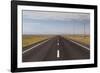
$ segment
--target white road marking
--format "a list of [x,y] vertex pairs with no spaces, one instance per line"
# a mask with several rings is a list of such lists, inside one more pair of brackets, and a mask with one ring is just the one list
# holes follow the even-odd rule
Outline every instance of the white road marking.
[[21,53],[23,54],[31,50],[32,49],[37,47],[38,46],[43,44],[49,40],[47,40],[45,41],[40,43],[24,51]]
[[60,52],[61,51],[57,50],[57,58],[61,57],[60,56]]
[[57,41],[57,45],[59,46],[59,38]]
[[57,44],[59,47],[59,42]]
[[59,38],[57,41],[59,42]]
[[88,50],[91,50],[89,48],[78,43],[74,41],[70,40],[72,42]]

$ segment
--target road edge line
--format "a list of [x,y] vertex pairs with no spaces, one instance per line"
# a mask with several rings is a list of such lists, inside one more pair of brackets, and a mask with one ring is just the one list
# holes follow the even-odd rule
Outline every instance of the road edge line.
[[91,49],[87,47],[82,45],[83,44],[80,44],[72,40],[69,40],[72,42],[88,50],[89,50]]
[[26,50],[21,53],[23,54],[31,50],[32,49],[37,47],[38,46],[43,44],[49,40],[46,40],[42,42]]

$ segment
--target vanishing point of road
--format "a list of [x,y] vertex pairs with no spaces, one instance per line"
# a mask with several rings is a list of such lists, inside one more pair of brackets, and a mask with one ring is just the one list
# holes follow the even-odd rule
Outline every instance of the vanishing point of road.
[[78,43],[72,40],[63,38],[62,36],[56,36],[50,39],[45,40],[36,44],[34,44],[23,49],[22,54],[22,61],[24,62],[28,62],[43,61],[48,61],[63,60],[70,60],[89,59],[90,57],[90,50],[89,48]]

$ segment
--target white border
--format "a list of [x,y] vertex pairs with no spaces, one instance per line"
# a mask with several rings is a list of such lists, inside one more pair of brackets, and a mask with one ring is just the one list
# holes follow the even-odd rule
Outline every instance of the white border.
[[[51,7],[47,7],[33,6],[27,6],[19,5],[18,8],[18,13],[17,11],[18,17],[17,21],[18,19],[18,25],[17,23],[18,27],[17,29],[18,35],[17,34],[18,39],[17,42],[18,46],[17,51],[18,49],[17,56],[17,60],[18,68],[33,67],[37,67],[50,66],[54,66],[67,65],[71,65],[86,64],[93,64],[94,62],[94,39],[93,41],[94,37],[94,10],[90,9],[83,9],[69,8],[63,8]],[[62,12],[60,11],[65,12],[79,12],[86,13],[90,13],[90,37],[91,35],[90,42],[91,42],[90,45],[90,59],[84,60],[71,60],[57,61],[49,61],[45,62],[47,61],[43,62],[27,62],[29,63],[26,62],[22,63],[22,10],[34,10],[49,11],[58,11]]]

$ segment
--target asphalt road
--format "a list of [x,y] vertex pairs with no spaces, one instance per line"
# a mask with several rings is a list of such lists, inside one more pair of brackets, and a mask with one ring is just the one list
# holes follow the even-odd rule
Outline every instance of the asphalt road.
[[82,59],[89,59],[90,57],[90,52],[89,48],[78,43],[68,39],[66,39],[60,36],[56,36],[56,37],[49,39],[43,41],[36,44],[34,44],[30,46],[26,47],[28,48],[22,51],[22,60],[23,62],[27,62],[42,61],[48,61],[63,60],[72,60],[79,59],[77,60]]

